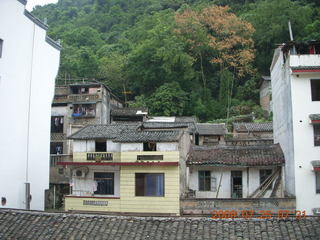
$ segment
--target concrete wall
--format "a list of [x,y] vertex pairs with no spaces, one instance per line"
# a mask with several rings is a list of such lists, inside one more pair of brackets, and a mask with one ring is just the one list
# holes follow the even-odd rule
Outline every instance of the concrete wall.
[[[295,179],[297,205],[297,209],[306,210],[308,214],[312,214],[312,208],[320,208],[320,194],[316,194],[316,186],[315,175],[311,161],[319,159],[320,153],[320,146],[314,146],[314,140],[313,125],[310,123],[309,114],[320,114],[320,101],[311,101],[311,84],[310,79],[320,79],[320,73],[315,73],[313,74],[301,74],[298,76],[293,74],[291,77],[292,85],[292,94],[293,116],[292,122],[293,122],[294,139]],[[319,65],[320,65],[320,59],[318,55],[317,57]]]
[[294,136],[293,131],[293,119],[292,107],[293,105],[291,101],[292,98],[291,93],[291,86],[289,65],[288,60],[285,64],[283,61],[283,54],[278,48],[275,53],[271,70],[272,97],[273,101],[273,121],[274,143],[279,143],[283,151],[285,158],[286,162],[285,167],[285,187],[287,192],[292,195],[295,195],[295,174],[294,145],[293,140]]
[[219,210],[230,211],[235,210],[241,217],[241,210],[253,211],[257,214],[264,210],[270,211],[277,215],[278,210],[286,210],[293,211],[296,209],[295,202],[295,198],[281,198],[259,199],[254,199],[249,199],[189,199],[182,199],[180,203],[181,205],[181,212],[184,214],[208,214],[212,215],[213,210]]
[[121,143],[121,152],[137,151],[143,151],[143,143]]
[[93,140],[73,140],[73,151],[76,152],[95,152],[95,141]]
[[[31,209],[38,210],[43,210],[45,189],[49,189],[49,160],[51,103],[54,92],[54,84],[59,65],[60,51],[49,44],[46,40],[46,31],[31,20],[24,14],[24,5],[16,0],[1,0],[0,5],[0,38],[4,40],[2,55],[0,59],[0,102],[3,103],[1,108],[4,116],[0,121],[0,152],[1,156],[0,167],[1,171],[0,178],[0,197],[7,198],[7,204],[0,207],[13,208],[25,208],[25,183],[30,182],[32,196]],[[12,107],[14,103],[16,107]]]
[[[194,190],[196,194],[195,198],[231,198],[231,171],[242,171],[242,181],[243,189],[242,193],[244,198],[249,197],[260,185],[260,175],[259,173],[260,169],[271,169],[275,171],[274,167],[247,168],[221,168],[205,166],[190,166],[189,169],[190,173],[189,178],[189,189]],[[199,191],[199,178],[198,171],[211,171],[211,178],[216,178],[216,187],[211,186],[211,191]],[[265,197],[269,197],[271,194],[271,190],[268,190],[264,196]],[[220,180],[221,182],[219,192],[218,191]]]
[[162,143],[157,143],[157,147],[156,145],[157,151],[178,151],[178,143],[172,142],[164,143],[166,142],[160,142]]

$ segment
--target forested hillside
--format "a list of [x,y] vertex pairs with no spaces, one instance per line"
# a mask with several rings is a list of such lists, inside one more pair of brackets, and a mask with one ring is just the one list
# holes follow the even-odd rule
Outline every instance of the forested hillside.
[[202,121],[248,114],[254,111],[258,117],[264,117],[258,105],[258,89],[261,75],[268,75],[274,48],[278,44],[289,40],[288,21],[291,20],[295,41],[305,41],[320,38],[320,2],[316,0],[218,0],[214,1],[204,0],[59,0],[58,4],[51,4],[41,7],[36,7],[32,13],[42,20],[46,18],[49,26],[49,35],[55,39],[61,39],[63,47],[59,79],[95,79],[104,82],[114,90],[116,94],[127,100],[132,106],[147,106],[153,115],[195,115]]

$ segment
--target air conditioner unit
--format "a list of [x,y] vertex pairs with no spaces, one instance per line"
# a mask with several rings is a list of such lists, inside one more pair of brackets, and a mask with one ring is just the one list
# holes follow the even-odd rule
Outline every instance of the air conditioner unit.
[[73,171],[73,177],[80,178],[84,178],[85,176],[85,171],[80,169],[77,169]]

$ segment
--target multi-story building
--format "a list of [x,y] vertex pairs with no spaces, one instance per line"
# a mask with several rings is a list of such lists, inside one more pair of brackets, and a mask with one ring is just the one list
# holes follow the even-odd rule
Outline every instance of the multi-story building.
[[64,195],[70,192],[68,172],[63,168],[56,165],[57,162],[66,161],[70,161],[72,158],[73,146],[71,140],[66,139],[68,136],[88,125],[99,124],[106,124],[111,122],[111,109],[118,108],[120,109],[123,105],[121,101],[114,95],[108,87],[101,83],[97,82],[86,82],[57,85],[55,89],[55,93],[52,105],[51,114],[51,131],[50,154],[51,159],[50,164],[50,191],[47,192],[47,200],[46,204],[48,208],[58,208],[62,206],[62,200]]
[[319,161],[320,153],[320,127],[319,123],[320,103],[320,42],[299,43],[291,42],[279,46],[275,51],[271,67],[272,92],[273,104],[273,118],[274,142],[280,144],[284,152],[286,162],[285,167],[285,184],[287,193],[296,196],[296,203],[297,209],[304,211],[308,214],[314,214],[319,213],[320,207],[320,165]]
[[69,137],[73,140],[73,161],[57,163],[70,169],[72,178],[72,190],[70,195],[65,196],[65,210],[135,213],[169,214],[180,215],[180,196],[184,194],[185,184],[186,158],[191,140],[187,125],[168,129],[168,125],[161,129],[159,125],[148,124],[144,127],[141,123],[126,124],[122,123],[115,123],[106,125],[89,125]]
[[1,156],[0,165],[1,172],[0,177],[0,189],[1,207],[40,210],[44,210],[44,202],[45,190],[49,185],[49,159],[50,125],[50,107],[54,93],[55,79],[58,71],[61,47],[58,43],[47,37],[46,32],[48,27],[38,19],[25,10],[26,0],[0,0],[0,100],[2,104],[1,108],[3,113],[0,122],[0,152]]

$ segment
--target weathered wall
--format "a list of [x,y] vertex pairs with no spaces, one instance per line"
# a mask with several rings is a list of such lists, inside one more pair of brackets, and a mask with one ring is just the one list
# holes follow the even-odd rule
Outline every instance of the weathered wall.
[[[247,168],[221,168],[205,166],[189,166],[190,171],[189,180],[189,189],[195,190],[196,196],[198,198],[231,198],[231,171],[242,171],[242,179],[243,189],[242,193],[244,198],[246,198],[252,194],[260,185],[260,172],[259,174],[260,169],[272,169],[275,171],[274,167]],[[212,185],[211,191],[199,191],[199,177],[198,172],[202,170],[211,171],[211,177],[216,179],[216,186],[215,190]],[[271,194],[271,190],[268,190],[264,197],[269,197]],[[219,183],[221,178],[221,183],[220,188],[218,194]]]
[[283,151],[285,158],[286,162],[285,167],[285,187],[287,192],[295,196],[295,167],[293,137],[294,139],[293,129],[292,112],[291,91],[290,70],[288,66],[288,60],[285,64],[283,61],[283,53],[278,48],[275,53],[271,70],[272,97],[273,101],[273,121],[274,143],[279,143]]
[[180,203],[181,205],[181,210],[182,214],[212,214],[213,210],[226,210],[230,211],[235,210],[235,211],[250,210],[256,211],[258,213],[263,210],[271,211],[276,214],[278,210],[287,210],[294,211],[296,208],[295,202],[295,198],[272,198],[268,199],[264,198],[265,199],[240,199],[242,200],[236,199],[182,199]]
[[121,143],[121,152],[136,151],[143,151],[143,143]]

